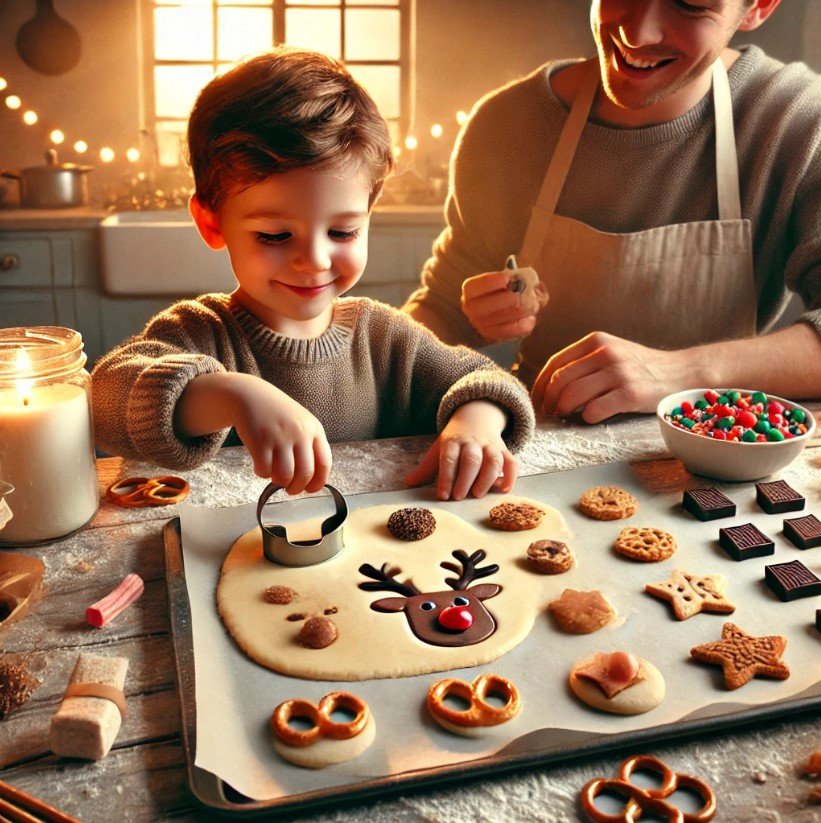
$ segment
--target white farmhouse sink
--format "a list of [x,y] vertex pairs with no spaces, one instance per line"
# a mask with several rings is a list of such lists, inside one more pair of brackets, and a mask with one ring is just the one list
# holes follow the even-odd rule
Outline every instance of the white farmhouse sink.
[[105,288],[108,294],[147,295],[171,294],[179,296],[196,295],[213,291],[232,291],[236,286],[226,250],[216,252],[207,247],[200,237],[188,212],[180,211],[138,211],[113,214],[103,220],[100,225],[102,269]]

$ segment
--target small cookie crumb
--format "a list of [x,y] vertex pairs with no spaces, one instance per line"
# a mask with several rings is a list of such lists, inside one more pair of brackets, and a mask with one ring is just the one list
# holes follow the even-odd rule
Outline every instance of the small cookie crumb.
[[81,560],[72,567],[72,571],[73,571],[79,574],[87,574],[93,571],[95,567],[84,560]]
[[312,617],[305,622],[296,638],[297,642],[308,648],[315,649],[325,648],[334,642],[338,636],[338,632],[334,623],[326,617]]
[[753,775],[752,779],[754,783],[761,785],[767,783],[767,775],[762,772],[758,772]]
[[395,538],[405,541],[415,541],[423,539],[431,535],[436,527],[436,521],[431,511],[425,508],[410,507],[397,510],[391,514],[387,522],[387,528]]
[[811,755],[806,766],[806,774],[812,777],[821,774],[821,750],[817,750]]
[[330,615],[338,613],[338,607],[334,606],[328,608],[326,608],[323,613],[325,615]]
[[275,585],[266,589],[263,593],[263,598],[265,602],[270,604],[285,605],[293,601],[297,594],[295,590],[287,586],[279,585]]
[[13,660],[0,660],[0,720],[4,720],[15,710],[27,702],[32,692],[40,685],[40,681],[33,677],[21,662]]
[[545,513],[542,509],[527,503],[508,503],[498,504],[490,510],[489,517],[490,525],[497,530],[510,531],[519,531],[532,529],[539,525]]
[[531,568],[538,572],[545,574],[559,574],[567,571],[574,566],[574,557],[570,548],[566,543],[556,540],[540,540],[532,543],[527,550],[527,555]]
[[300,612],[301,613],[292,613],[287,615],[286,620],[291,622],[295,622],[303,620],[307,618],[309,614]]

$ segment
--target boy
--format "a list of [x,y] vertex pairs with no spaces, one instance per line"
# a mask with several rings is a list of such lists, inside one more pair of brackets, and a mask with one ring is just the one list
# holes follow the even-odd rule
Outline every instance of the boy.
[[255,473],[284,487],[289,494],[319,490],[328,480],[332,459],[328,442],[439,432],[438,438],[408,482],[419,484],[439,473],[437,492],[441,499],[481,496],[493,487],[509,492],[518,470],[511,452],[522,446],[533,429],[533,411],[523,385],[468,348],[446,346],[420,325],[388,306],[363,298],[340,298],[358,282],[366,263],[369,214],[393,162],[387,129],[372,100],[339,63],[317,53],[281,47],[244,62],[202,89],[189,120],[188,143],[195,188],[189,207],[202,238],[214,250],[227,247],[238,286],[232,294],[210,294],[178,303],[151,320],[144,331],[104,357],[92,373],[96,440],[107,451],[146,459],[170,468],[189,469],[211,458],[233,428],[252,456]]

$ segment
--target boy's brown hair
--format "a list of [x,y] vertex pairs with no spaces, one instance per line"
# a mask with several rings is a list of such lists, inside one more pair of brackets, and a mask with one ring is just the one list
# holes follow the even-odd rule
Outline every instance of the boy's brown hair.
[[372,99],[341,63],[315,52],[280,45],[270,51],[248,59],[222,75],[215,77],[199,92],[188,122],[188,152],[199,202],[211,211],[218,210],[227,195],[249,187],[275,174],[306,166],[330,167],[344,163],[361,163],[371,174],[370,206],[374,203],[393,164],[388,128]]

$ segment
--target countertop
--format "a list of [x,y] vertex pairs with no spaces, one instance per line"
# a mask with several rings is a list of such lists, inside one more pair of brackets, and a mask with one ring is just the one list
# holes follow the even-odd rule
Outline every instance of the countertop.
[[95,228],[108,213],[102,209],[87,207],[77,207],[60,209],[26,209],[20,208],[0,209],[0,231],[20,231],[65,230]]
[[[188,791],[180,735],[179,705],[174,683],[161,528],[175,513],[174,508],[120,509],[104,500],[91,525],[72,537],[27,552],[46,562],[46,595],[32,613],[0,635],[3,652],[18,654],[42,682],[29,701],[0,723],[0,778],[88,823],[116,820],[133,822],[213,819],[197,807]],[[821,747],[821,721],[817,714],[773,721],[648,747],[676,770],[702,776],[717,791],[720,821],[789,821],[805,823],[819,818],[806,801],[813,784],[803,771],[810,754]],[[624,750],[554,766],[471,780],[453,786],[417,790],[380,800],[306,814],[299,818],[331,823],[349,823],[367,818],[372,823],[409,823],[413,821],[579,821],[578,792],[591,777],[613,774],[622,758],[636,751]],[[112,750],[104,760],[94,763],[58,759],[49,752],[48,729],[79,651],[126,656],[130,661],[126,684],[128,713]],[[595,427],[569,421],[540,424],[534,439],[520,456],[522,476],[620,460],[669,460],[653,417],[627,416]],[[402,479],[430,445],[430,438],[398,439],[334,445],[333,484],[346,494],[402,488]],[[204,506],[225,506],[255,501],[266,482],[254,476],[248,455],[241,447],[223,449],[209,465],[185,474],[192,487],[191,502]],[[112,590],[126,574],[136,570],[147,583],[143,597],[104,629],[93,629],[83,621],[84,608]],[[789,469],[816,513],[821,502],[821,442],[818,437]],[[97,462],[101,493],[117,477],[159,473],[155,466],[109,457]],[[670,471],[681,471],[676,461],[670,461]]]

